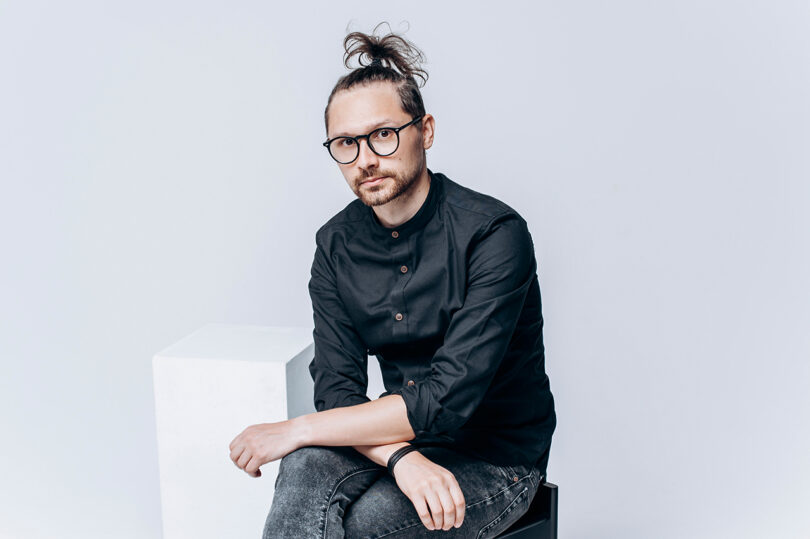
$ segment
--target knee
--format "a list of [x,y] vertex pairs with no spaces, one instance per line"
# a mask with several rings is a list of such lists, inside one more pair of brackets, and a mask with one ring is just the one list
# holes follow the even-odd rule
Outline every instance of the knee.
[[302,496],[310,496],[313,491],[325,487],[328,483],[329,477],[328,472],[332,458],[327,448],[315,447],[304,447],[290,453],[280,460],[278,475],[275,482],[276,498],[287,499],[296,499]]
[[333,471],[345,468],[344,460],[346,460],[339,448],[309,446],[300,448],[283,457],[280,463],[279,474],[298,476],[304,475],[314,477],[324,477],[329,475],[330,470]]
[[327,448],[317,447],[302,447],[284,456],[281,461],[281,466],[289,468],[306,468],[310,466],[318,466],[320,462],[327,459]]

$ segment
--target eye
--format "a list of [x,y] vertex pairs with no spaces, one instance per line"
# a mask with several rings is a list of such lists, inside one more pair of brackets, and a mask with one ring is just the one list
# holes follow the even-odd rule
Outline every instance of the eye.
[[389,129],[385,128],[384,128],[377,131],[375,136],[380,139],[384,139],[389,138],[393,135],[393,131]]
[[337,145],[345,147],[350,147],[354,145],[356,141],[354,139],[350,138],[341,138],[336,141]]

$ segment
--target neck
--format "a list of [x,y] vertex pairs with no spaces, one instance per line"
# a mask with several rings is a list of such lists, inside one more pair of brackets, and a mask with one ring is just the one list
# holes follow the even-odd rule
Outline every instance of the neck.
[[426,199],[430,188],[430,177],[426,167],[424,167],[418,179],[412,184],[410,188],[399,196],[387,203],[379,206],[374,206],[373,209],[378,219],[383,226],[390,228],[398,226],[412,218],[418,211]]

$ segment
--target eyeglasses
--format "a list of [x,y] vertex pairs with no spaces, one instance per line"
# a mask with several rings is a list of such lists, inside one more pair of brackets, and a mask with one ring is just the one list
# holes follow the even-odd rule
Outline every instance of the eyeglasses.
[[399,141],[399,132],[405,128],[420,121],[421,116],[397,128],[389,127],[380,127],[367,134],[353,137],[343,136],[333,138],[323,143],[334,160],[341,164],[349,164],[359,157],[359,140],[365,138],[369,147],[377,156],[388,156],[392,154],[398,149]]

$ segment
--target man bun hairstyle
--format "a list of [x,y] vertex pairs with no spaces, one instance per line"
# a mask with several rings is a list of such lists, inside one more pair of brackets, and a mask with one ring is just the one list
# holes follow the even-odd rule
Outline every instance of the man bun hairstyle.
[[324,114],[325,124],[328,132],[328,112],[334,95],[341,91],[350,89],[358,85],[365,85],[377,82],[390,82],[396,86],[401,102],[402,108],[413,118],[420,118],[425,115],[425,108],[419,87],[426,83],[429,74],[420,66],[425,60],[423,53],[412,43],[400,35],[392,32],[381,36],[376,35],[377,30],[385,23],[379,23],[370,35],[358,31],[349,33],[344,40],[344,65],[351,70],[354,59],[358,66],[338,80],[330,94]]

